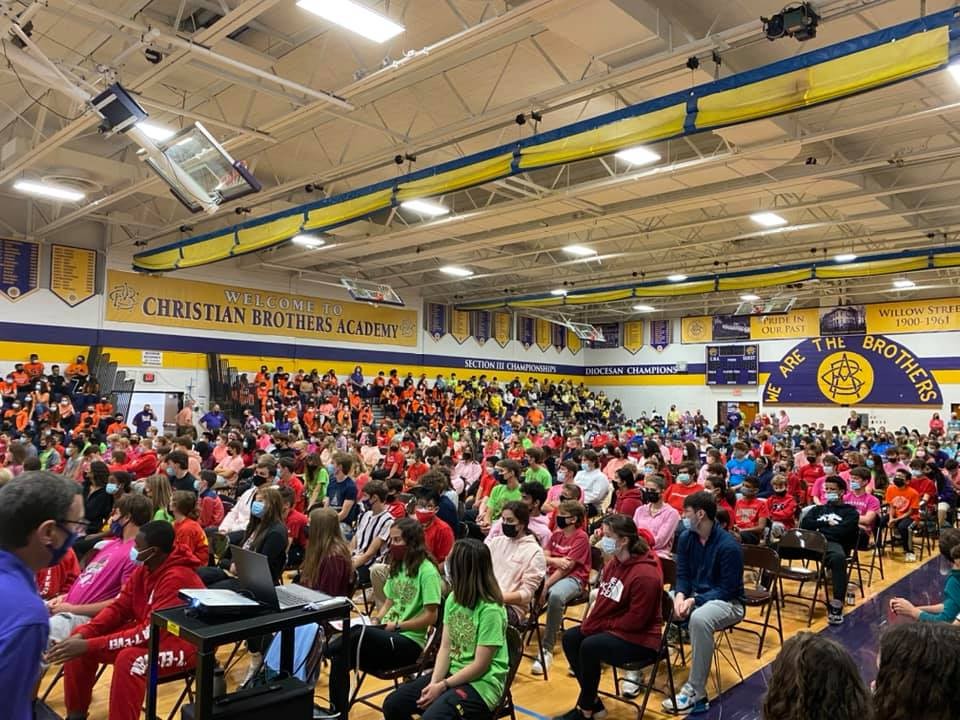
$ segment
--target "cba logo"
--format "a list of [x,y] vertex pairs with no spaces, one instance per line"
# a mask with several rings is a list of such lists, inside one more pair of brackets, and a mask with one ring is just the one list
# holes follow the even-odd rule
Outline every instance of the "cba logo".
[[125,282],[120,285],[114,287],[108,294],[109,299],[114,308],[118,310],[129,310],[134,308],[138,292],[132,287]]
[[685,324],[686,328],[687,342],[695,342],[707,339],[707,324],[702,320],[698,318],[688,320]]
[[818,366],[817,377],[818,388],[823,395],[834,403],[847,405],[862,402],[872,391],[874,383],[874,372],[868,360],[860,354],[846,350],[829,354]]

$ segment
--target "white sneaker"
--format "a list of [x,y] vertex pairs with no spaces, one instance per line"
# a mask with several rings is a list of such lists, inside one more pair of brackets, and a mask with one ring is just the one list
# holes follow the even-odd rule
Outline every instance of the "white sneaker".
[[263,654],[261,653],[250,652],[248,655],[250,662],[246,672],[241,683],[241,686],[246,686],[260,671],[263,665]]
[[913,553],[906,553],[905,556],[905,562],[909,563],[913,563],[917,562],[917,556]]
[[542,665],[539,658],[534,661],[531,668],[532,674],[538,676],[543,675],[545,670],[549,670],[552,663],[552,652],[543,652],[543,659],[544,661]]
[[631,699],[636,698],[640,693],[642,678],[641,672],[637,671],[625,671],[621,683],[621,694],[624,698]]
[[679,693],[673,698],[668,698],[662,701],[662,707],[665,712],[687,715],[688,714],[699,714],[705,712],[709,709],[709,703],[706,697],[699,697],[689,684],[684,684]]

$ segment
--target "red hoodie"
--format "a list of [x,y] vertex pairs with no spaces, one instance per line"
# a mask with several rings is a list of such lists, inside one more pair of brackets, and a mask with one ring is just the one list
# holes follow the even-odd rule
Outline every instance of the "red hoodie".
[[[86,638],[90,650],[119,650],[127,647],[145,645],[150,636],[150,620],[152,612],[184,604],[177,594],[182,589],[197,589],[205,587],[196,572],[199,562],[187,547],[176,545],[164,563],[152,572],[144,565],[139,565],[133,572],[123,587],[119,596],[88,623],[77,628],[73,634]],[[191,648],[189,644],[162,631],[161,640],[170,645],[183,645],[184,650]]]
[[663,578],[656,556],[651,551],[643,556],[632,556],[624,563],[615,558],[611,559],[604,568],[598,594],[592,610],[582,624],[582,633],[587,636],[604,632],[608,632],[625,641],[657,650],[660,644],[662,628],[661,605]]
[[36,573],[36,580],[39,593],[44,600],[50,600],[60,595],[64,595],[68,592],[79,575],[81,571],[77,557],[73,549],[70,549],[56,566],[46,567]]
[[134,479],[142,479],[150,476],[156,474],[158,463],[156,450],[152,450],[146,451],[128,466],[128,471],[134,474]]

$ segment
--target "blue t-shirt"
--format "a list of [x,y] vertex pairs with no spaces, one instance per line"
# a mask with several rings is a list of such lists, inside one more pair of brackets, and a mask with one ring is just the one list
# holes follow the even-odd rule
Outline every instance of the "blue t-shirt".
[[0,693],[6,709],[3,717],[9,720],[33,720],[33,694],[40,675],[41,654],[46,650],[49,634],[49,613],[37,590],[34,573],[15,555],[0,549]]
[[729,473],[729,487],[737,487],[742,483],[744,478],[755,473],[756,465],[754,461],[748,457],[741,459],[734,458],[729,459],[726,466]]
[[208,412],[201,418],[201,422],[210,430],[219,430],[223,426],[225,419],[224,415],[221,413]]
[[329,506],[339,512],[347,500],[352,500],[354,503],[349,512],[347,517],[342,521],[348,524],[352,524],[355,520],[359,512],[360,506],[357,500],[357,488],[353,478],[347,477],[342,481],[338,481],[332,477],[327,487],[327,497],[329,501]]

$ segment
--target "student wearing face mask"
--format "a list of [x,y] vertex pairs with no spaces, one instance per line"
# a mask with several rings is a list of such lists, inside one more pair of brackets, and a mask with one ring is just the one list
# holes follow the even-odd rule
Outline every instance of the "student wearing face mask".
[[703,490],[702,486],[698,485],[695,481],[692,469],[689,465],[682,465],[679,470],[676,477],[676,481],[667,487],[663,497],[666,503],[675,509],[679,514],[682,513],[684,501],[686,497]]
[[756,471],[756,462],[747,455],[748,447],[746,443],[739,441],[733,444],[733,457],[729,459],[726,465],[729,475],[729,486],[733,488],[738,487],[745,477],[755,475]]
[[760,483],[757,477],[747,476],[740,485],[740,496],[737,500],[734,509],[732,529],[733,533],[738,536],[743,544],[757,545],[763,540],[769,519],[769,512],[766,500],[758,497]]
[[849,491],[844,497],[844,502],[854,507],[859,515],[859,534],[858,549],[867,549],[872,541],[875,527],[881,508],[879,499],[869,491],[871,487],[872,480],[870,470],[865,467],[855,467],[850,471],[849,486]]
[[481,528],[486,532],[499,517],[505,505],[509,502],[521,500],[520,481],[522,470],[520,464],[514,460],[506,459],[499,462],[496,467],[494,474],[495,484],[484,506],[484,515],[480,521]]
[[583,489],[584,497],[584,503],[587,508],[588,516],[593,517],[599,514],[604,501],[610,493],[610,482],[599,468],[599,461],[597,453],[592,450],[586,450],[581,453],[581,460],[580,471],[574,476],[574,482]]
[[363,503],[365,510],[361,516],[355,533],[350,541],[353,565],[358,575],[359,582],[366,586],[370,581],[370,568],[386,556],[389,545],[390,529],[394,521],[393,515],[388,510],[385,503],[387,494],[387,487],[382,481],[371,480],[365,487],[366,499]]
[[632,517],[638,508],[644,504],[643,489],[637,486],[636,468],[631,462],[619,468],[615,476],[616,487],[614,511],[619,514],[623,514]]
[[658,554],[665,555],[670,553],[677,528],[680,522],[680,515],[676,508],[664,502],[664,478],[657,474],[645,475],[642,493],[643,504],[637,508],[633,514],[632,518],[638,530],[646,530],[654,537],[655,543],[653,548]]
[[832,582],[833,595],[828,607],[828,624],[837,625],[843,622],[842,610],[847,588],[847,557],[857,546],[859,534],[859,514],[856,508],[844,502],[846,483],[841,477],[835,475],[827,478],[824,491],[825,504],[814,507],[801,519],[801,528],[819,532],[827,539],[827,547],[823,562],[824,566],[829,570]]
[[[838,457],[832,454],[824,455],[822,463],[823,475],[817,478],[810,489],[811,500],[814,505],[822,505],[826,503],[825,492],[825,485],[827,478],[835,476],[839,476],[839,468],[840,462]],[[804,512],[809,510],[805,507]]]
[[900,537],[905,554],[905,562],[916,562],[916,556],[913,552],[912,539],[914,523],[919,519],[919,513],[920,497],[916,490],[909,486],[909,470],[901,468],[894,473],[893,485],[888,487],[885,494],[885,502],[890,508],[890,525],[896,529]]
[[791,529],[795,527],[796,500],[788,491],[788,481],[784,474],[776,474],[771,483],[773,491],[770,497],[766,499],[770,526],[770,543],[777,541],[783,534],[785,530]]
[[496,575],[507,608],[508,618],[512,625],[517,625],[525,616],[531,600],[546,573],[546,563],[541,545],[529,530],[529,510],[521,501],[510,501],[502,509],[502,535],[487,539],[486,543],[490,549]]
[[602,535],[599,545],[609,559],[603,570],[597,598],[590,612],[580,626],[569,629],[563,634],[562,645],[570,668],[577,680],[579,692],[574,708],[553,720],[579,720],[607,714],[597,694],[603,664],[653,663],[657,656],[662,628],[661,597],[663,578],[658,561],[648,545],[638,534],[634,523],[627,516],[612,514],[602,520]]
[[[204,587],[195,571],[198,563],[188,549],[175,545],[173,527],[165,521],[150,521],[141,528],[130,551],[130,558],[138,565],[117,598],[89,622],[78,627],[70,637],[52,646],[45,657],[49,663],[64,663],[64,698],[68,719],[85,718],[88,712],[99,666],[104,663],[113,664],[109,704],[111,720],[137,720],[141,715],[147,677],[147,645],[150,635],[150,619],[154,611],[181,605],[179,590]],[[190,644],[162,630],[159,638],[161,657],[170,659],[156,668],[160,678],[192,668],[195,662],[195,648]]]

